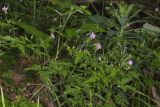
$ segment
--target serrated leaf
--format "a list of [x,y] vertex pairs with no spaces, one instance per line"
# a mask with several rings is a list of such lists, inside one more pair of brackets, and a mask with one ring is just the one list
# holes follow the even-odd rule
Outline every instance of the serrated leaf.
[[77,52],[75,56],[75,62],[74,60],[75,64],[77,64],[87,57],[88,55],[88,53],[84,51],[82,52]]
[[111,76],[114,77],[117,75],[118,71],[117,69],[113,68],[109,71],[111,72]]

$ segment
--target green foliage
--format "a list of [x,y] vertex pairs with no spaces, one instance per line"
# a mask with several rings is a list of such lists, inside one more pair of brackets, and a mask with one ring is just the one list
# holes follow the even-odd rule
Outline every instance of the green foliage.
[[143,25],[144,29],[152,31],[159,33],[160,33],[160,28],[157,27],[147,23],[146,23]]
[[[39,103],[46,105],[52,104],[56,107],[125,107],[130,106],[134,107],[157,106],[159,101],[159,92],[155,92],[160,89],[159,85],[160,57],[160,40],[159,38],[160,30],[158,26],[151,24],[152,22],[145,20],[139,15],[142,10],[142,8],[137,5],[124,3],[124,2],[114,6],[108,3],[109,9],[106,13],[93,15],[86,5],[79,6],[74,4],[72,0],[67,1],[65,0],[41,0],[25,1],[3,0],[3,5],[9,8],[6,13],[3,9],[0,13],[2,16],[0,22],[0,66],[0,87],[2,79],[4,81],[1,88],[1,96],[0,105],[8,107],[42,107]],[[9,88],[13,88],[11,91],[16,93],[18,97],[15,101],[11,101],[6,97],[9,92],[2,91]],[[15,73],[19,73],[25,75],[23,83],[17,81],[19,77],[11,76]],[[30,92],[26,98],[24,95],[25,91]],[[34,85],[28,88],[28,83]],[[152,87],[157,87],[154,91]],[[31,103],[32,100],[37,103]]]
[[40,38],[44,40],[48,38],[49,36],[36,28],[30,25],[23,22],[15,22],[15,26],[16,25],[25,30],[26,32],[34,35],[38,37],[35,38]]

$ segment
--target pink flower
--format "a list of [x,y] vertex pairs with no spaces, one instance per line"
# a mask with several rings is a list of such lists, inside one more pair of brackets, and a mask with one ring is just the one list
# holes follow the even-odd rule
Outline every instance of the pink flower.
[[96,43],[95,46],[96,46],[96,50],[102,49],[102,47],[100,43]]
[[130,59],[128,62],[128,65],[132,65],[133,63],[132,59],[131,61]]
[[94,32],[91,32],[90,34],[90,38],[91,40],[96,38],[96,36]]

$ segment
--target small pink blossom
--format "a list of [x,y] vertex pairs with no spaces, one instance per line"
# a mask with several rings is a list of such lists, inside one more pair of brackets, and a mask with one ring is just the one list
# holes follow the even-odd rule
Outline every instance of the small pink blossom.
[[102,47],[100,43],[96,43],[95,46],[96,46],[96,50],[102,49]]
[[90,34],[90,38],[91,40],[96,38],[96,36],[94,32],[91,32]]
[[133,63],[132,59],[131,61],[130,59],[128,62],[128,65],[132,65]]

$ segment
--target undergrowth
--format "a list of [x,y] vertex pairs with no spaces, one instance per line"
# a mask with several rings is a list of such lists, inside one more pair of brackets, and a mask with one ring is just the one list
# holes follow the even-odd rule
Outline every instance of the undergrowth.
[[[71,0],[66,1],[64,0],[30,0],[1,0],[0,23],[0,84],[1,96],[0,103],[1,107],[75,107],[149,107],[155,107],[160,106],[160,89],[159,85],[160,75],[160,28],[156,25],[159,25],[159,10],[155,9],[154,14],[143,14],[144,9],[142,6],[135,4],[129,4],[122,2],[115,4],[104,2],[105,7],[102,7],[103,11],[99,11],[93,1],[85,4],[77,5]],[[88,4],[92,6],[95,12],[94,12],[88,8]],[[158,22],[154,25],[155,21]]]

